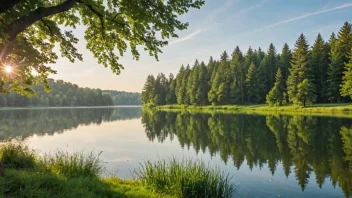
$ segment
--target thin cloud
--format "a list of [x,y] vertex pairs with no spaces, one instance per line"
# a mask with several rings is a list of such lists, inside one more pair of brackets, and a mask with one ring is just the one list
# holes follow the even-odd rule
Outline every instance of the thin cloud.
[[259,3],[251,6],[239,12],[241,14],[246,13],[254,9],[262,6],[270,0],[264,0]]
[[344,9],[350,7],[352,7],[352,3],[345,3],[345,4],[338,6],[334,8],[324,10],[310,13],[293,18],[283,21],[272,24],[265,27],[261,29],[261,30],[274,27],[291,22],[303,19],[308,17],[325,13],[338,10]]
[[198,29],[198,30],[182,38],[175,40],[169,43],[172,44],[170,45],[186,41],[191,39],[203,31],[200,29]]

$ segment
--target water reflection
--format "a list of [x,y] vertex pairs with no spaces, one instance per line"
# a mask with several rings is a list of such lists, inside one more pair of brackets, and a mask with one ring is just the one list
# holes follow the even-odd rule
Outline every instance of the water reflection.
[[46,134],[51,135],[55,133],[62,133],[65,131],[75,129],[81,125],[87,126],[92,124],[99,125],[104,122],[110,122],[120,120],[127,120],[141,117],[141,108],[59,108],[57,109],[33,109],[11,110],[6,110],[0,111],[0,142],[12,138],[16,138],[23,139],[33,135],[34,134],[41,136]]
[[177,138],[182,147],[192,148],[197,152],[208,152],[213,156],[218,153],[226,164],[232,159],[234,165],[238,170],[246,161],[248,168],[268,166],[272,174],[275,174],[278,164],[282,164],[286,177],[292,174],[296,177],[297,182],[303,192],[306,188],[310,177],[315,175],[316,184],[321,188],[326,180],[330,180],[334,187],[340,186],[346,197],[352,196],[352,120],[347,118],[316,117],[308,116],[292,116],[276,115],[264,116],[235,114],[218,114],[161,112],[143,111],[142,120],[147,137],[152,141],[164,142],[167,138],[173,139]]

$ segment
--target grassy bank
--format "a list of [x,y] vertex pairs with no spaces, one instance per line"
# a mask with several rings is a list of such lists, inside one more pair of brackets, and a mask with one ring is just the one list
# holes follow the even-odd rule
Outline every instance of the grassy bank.
[[258,105],[224,105],[214,106],[210,105],[206,106],[196,106],[174,105],[170,105],[158,106],[154,108],[161,110],[180,110],[199,111],[203,111],[207,112],[214,111],[230,112],[257,113],[268,113],[273,112],[284,113],[293,114],[291,113],[304,114],[346,114],[346,115],[350,114],[352,115],[352,103],[341,103],[339,104],[316,104],[309,106],[305,107],[297,106],[282,106],[272,107],[264,104]]
[[175,160],[151,162],[147,161],[141,166],[139,170],[134,171],[136,175],[136,180],[122,180],[114,176],[102,179],[101,175],[104,169],[98,155],[91,153],[86,154],[82,153],[76,153],[70,154],[66,152],[58,151],[54,154],[41,156],[27,146],[22,144],[16,144],[11,143],[0,146],[0,197],[68,197],[86,197],[84,198],[97,197],[161,197],[229,197],[235,189],[228,176],[221,174],[219,170],[206,167],[203,163],[189,161],[179,162]]

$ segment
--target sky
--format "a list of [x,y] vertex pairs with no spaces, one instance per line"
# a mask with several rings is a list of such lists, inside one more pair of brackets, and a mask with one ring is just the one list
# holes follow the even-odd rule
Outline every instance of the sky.
[[83,38],[84,32],[83,28],[75,29],[74,33],[80,41],[76,46],[79,52],[83,54],[83,62],[77,61],[73,64],[64,58],[60,58],[55,65],[51,65],[53,69],[57,70],[58,74],[49,76],[55,79],[60,79],[77,84],[82,87],[106,89],[133,92],[141,92],[146,78],[150,74],[156,75],[161,72],[167,76],[171,73],[176,74],[182,65],[193,64],[196,59],[207,63],[211,55],[217,60],[225,49],[230,54],[237,45],[245,53],[250,46],[254,49],[260,47],[266,52],[270,43],[274,44],[279,53],[286,42],[292,50],[294,48],[294,44],[301,33],[305,34],[311,46],[319,32],[327,41],[332,32],[337,33],[345,21],[352,22],[352,0],[206,0],[205,5],[199,9],[191,9],[187,14],[180,16],[181,21],[190,23],[189,29],[177,32],[180,37],[169,40],[169,45],[162,49],[163,53],[159,55],[159,61],[157,61],[141,48],[139,61],[134,60],[131,53],[127,52],[119,61],[125,66],[120,75],[113,74],[110,69],[98,64],[90,51],[85,48],[86,43]]

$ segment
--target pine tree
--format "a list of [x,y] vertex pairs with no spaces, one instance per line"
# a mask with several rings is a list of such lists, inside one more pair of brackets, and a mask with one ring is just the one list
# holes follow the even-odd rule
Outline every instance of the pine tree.
[[311,53],[311,65],[314,72],[314,82],[316,86],[317,100],[317,102],[322,102],[326,101],[326,85],[327,77],[328,61],[328,57],[329,57],[327,52],[325,43],[321,35],[319,33],[312,48]]
[[225,85],[231,84],[230,89],[231,101],[234,103],[244,103],[245,95],[245,75],[248,69],[246,71],[245,68],[243,55],[238,46],[237,46],[234,51],[232,55],[232,59],[230,63],[231,73],[230,71],[231,77],[230,75],[229,82]]
[[285,104],[285,100],[284,93],[285,93],[284,78],[283,80],[281,69],[279,68],[276,74],[275,78],[275,82],[273,87],[267,95],[266,98],[266,103],[271,106],[280,106],[283,104]]
[[340,89],[342,97],[343,96],[348,96],[352,98],[352,47],[351,50],[349,58],[349,62],[345,64],[345,69],[344,74],[342,80],[341,89]]
[[229,57],[226,51],[224,51],[221,56],[220,59],[220,65],[219,65],[213,80],[210,91],[209,90],[208,97],[209,101],[213,104],[225,104],[228,97],[228,86],[224,85],[226,84],[226,77],[229,73],[228,58]]
[[250,65],[248,71],[246,75],[246,81],[245,79],[247,94],[247,101],[251,103],[255,102],[256,100],[256,94],[255,83],[256,67],[253,61]]
[[155,91],[155,79],[153,75],[148,75],[147,79],[143,87],[142,96],[141,95],[143,104],[154,103]]
[[328,67],[327,88],[327,94],[328,100],[332,102],[339,102],[340,100],[340,94],[339,92],[340,86],[342,82],[342,77],[344,68],[343,59],[339,49],[338,42],[336,39],[334,34],[332,34],[330,40],[330,63]]
[[338,39],[338,45],[339,51],[342,57],[343,63],[347,63],[349,60],[349,54],[352,47],[352,27],[350,23],[346,22],[345,22],[343,26],[340,30],[338,34],[337,41]]
[[201,62],[200,67],[199,65],[198,79],[199,85],[197,89],[196,96],[198,103],[198,105],[205,105],[209,102],[207,102],[208,84],[207,75],[208,77],[207,70],[207,69],[204,63],[205,62]]
[[175,92],[178,105],[179,104],[183,104],[183,93],[181,89],[182,89],[182,84],[183,78],[185,71],[185,69],[183,65],[182,65],[177,75],[176,80],[176,87]]
[[280,56],[279,62],[279,66],[283,74],[283,78],[286,83],[286,81],[289,75],[289,70],[291,66],[292,54],[291,50],[290,50],[288,45],[289,44],[285,43]]
[[268,93],[267,89],[268,90],[267,86],[268,82],[266,66],[267,64],[267,57],[265,56],[261,62],[260,65],[256,71],[255,76],[254,84],[255,102],[258,103],[264,103],[267,92]]
[[190,74],[188,82],[187,87],[188,92],[187,93],[190,97],[190,104],[195,105],[196,105],[200,104],[199,97],[197,97],[197,91],[200,86],[199,77],[199,63],[197,59],[192,70],[191,74]]
[[190,95],[188,93],[188,88],[190,87],[189,83],[190,84],[192,76],[191,75],[191,71],[193,70],[191,70],[189,65],[188,64],[185,70],[185,74],[184,74],[181,86],[181,90],[183,94],[183,100],[181,104],[184,104],[189,105],[190,103]]
[[174,79],[174,75],[171,73],[170,72],[169,79],[169,84],[167,89],[166,104],[175,104],[177,103],[176,96],[176,80]]
[[268,73],[268,88],[274,87],[273,86],[275,79],[275,73],[277,70],[277,56],[275,46],[271,43],[269,46],[268,52],[267,55],[267,65],[266,65]]
[[290,70],[290,74],[287,81],[287,87],[289,99],[291,102],[297,105],[301,105],[305,106],[308,103],[314,102],[316,97],[315,92],[315,85],[312,83],[314,76],[310,75],[310,70],[308,48],[308,44],[305,37],[302,33],[296,42],[295,46],[295,50],[293,54],[293,58],[291,64],[292,68]]

